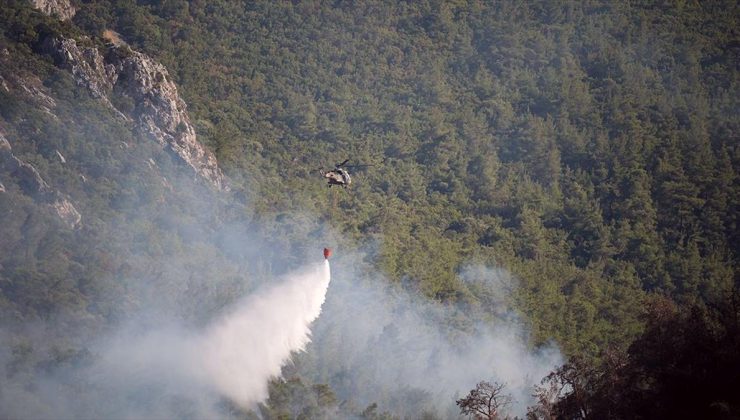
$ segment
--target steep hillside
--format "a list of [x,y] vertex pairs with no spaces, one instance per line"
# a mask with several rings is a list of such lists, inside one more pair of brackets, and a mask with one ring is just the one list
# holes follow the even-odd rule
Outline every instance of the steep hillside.
[[[91,2],[77,14],[74,22],[92,32],[112,27],[131,43],[161,59],[181,86],[200,135],[234,176],[253,178],[256,210],[271,220],[285,210],[308,209],[323,215],[346,235],[363,243],[380,242],[374,262],[396,281],[407,277],[418,291],[441,301],[457,301],[469,295],[454,274],[465,262],[476,261],[505,266],[523,280],[522,307],[531,318],[539,341],[554,336],[572,351],[596,350],[611,342],[622,343],[634,332],[642,291],[666,293],[683,302],[710,299],[732,288],[737,245],[737,89],[737,6],[732,4],[639,7],[604,4],[485,5],[474,3],[365,3],[361,5],[187,3]],[[351,194],[327,190],[317,178],[316,169],[345,159],[375,165],[357,172]]]
[[[650,342],[651,306],[664,297],[679,311],[700,311],[708,329],[729,323],[725,303],[738,295],[738,217],[740,195],[739,10],[734,2],[630,4],[599,2],[488,3],[484,2],[265,2],[43,1],[7,0],[0,11],[0,305],[3,372],[19,390],[32,388],[36,371],[58,372],[83,365],[96,357],[88,350],[95,337],[133,319],[144,325],[167,320],[202,326],[244,294],[315,254],[314,244],[342,247],[336,267],[359,283],[405,296],[448,337],[467,336],[516,318],[530,347],[542,349],[551,343],[590,366],[609,361],[609,352],[626,352],[634,342]],[[319,319],[314,347],[286,371],[287,380],[274,382],[263,416],[301,413],[330,417],[342,405],[342,415],[418,414],[435,399],[401,380],[407,390],[393,395],[361,368],[349,373],[343,323]],[[381,311],[373,337],[362,337],[351,360],[359,365],[369,359],[373,347],[406,350],[405,298],[396,301],[374,292],[355,296],[389,300],[395,319]],[[356,165],[350,189],[328,188],[318,172],[346,159]],[[329,291],[329,314],[342,319],[353,290]],[[224,401],[222,409],[236,417],[250,415]],[[370,389],[379,407],[358,394]]]

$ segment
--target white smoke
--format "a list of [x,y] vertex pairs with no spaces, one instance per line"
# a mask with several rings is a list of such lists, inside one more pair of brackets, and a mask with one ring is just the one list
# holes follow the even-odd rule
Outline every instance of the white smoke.
[[477,307],[454,305],[440,305],[392,286],[384,278],[374,278],[358,281],[362,274],[346,270],[343,263],[325,305],[325,316],[318,321],[314,329],[315,340],[311,346],[318,373],[313,380],[329,383],[339,396],[354,401],[361,408],[377,402],[379,411],[387,411],[399,416],[415,417],[423,410],[430,410],[444,418],[457,417],[459,410],[455,405],[455,400],[463,397],[482,380],[506,384],[504,391],[513,398],[507,411],[520,416],[525,414],[527,406],[533,404],[534,385],[563,362],[558,347],[552,344],[535,348],[530,345],[526,324],[514,311],[513,294],[517,287],[515,279],[503,269],[492,269],[479,266],[465,268],[459,275],[461,282],[478,296]]
[[[19,387],[6,388],[0,398],[4,413],[12,418],[164,418],[188,417],[205,418],[225,417],[228,413],[222,410],[224,400],[249,410],[268,396],[268,381],[280,375],[281,366],[289,360],[292,352],[302,351],[310,341],[310,325],[319,316],[330,280],[330,264],[326,261],[286,275],[279,283],[266,286],[249,295],[200,331],[193,331],[177,325],[162,325],[144,332],[140,326],[124,328],[112,338],[103,339],[94,351],[97,355],[92,365],[46,377],[37,378],[35,391],[30,393]],[[87,392],[81,392],[80,387],[87,387]],[[80,395],[87,396],[83,402]]]

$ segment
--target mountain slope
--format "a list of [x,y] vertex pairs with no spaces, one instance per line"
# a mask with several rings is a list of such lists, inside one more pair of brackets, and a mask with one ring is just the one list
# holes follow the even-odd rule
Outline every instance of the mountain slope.
[[[364,250],[362,269],[383,272],[392,287],[460,310],[460,319],[444,319],[452,332],[468,331],[471,319],[484,319],[496,326],[505,310],[492,289],[460,280],[466,266],[480,264],[509,270],[519,282],[512,303],[526,321],[535,347],[556,340],[567,355],[598,361],[608,348],[626,349],[643,329],[645,306],[656,295],[710,310],[737,290],[739,161],[738,148],[738,6],[732,2],[650,5],[566,2],[531,4],[486,4],[479,1],[345,4],[126,1],[45,2],[37,12],[28,1],[6,1],[0,13],[0,135],[0,208],[0,312],[12,344],[4,351],[22,373],[46,364],[83,363],[88,338],[155,304],[164,316],[200,326],[235,299],[313,252],[307,244],[326,241]],[[317,172],[349,157],[352,163],[373,165],[354,170],[351,190],[327,189]],[[308,358],[297,377],[331,378]],[[332,338],[323,337],[315,357],[332,360]],[[47,326],[35,339],[22,329],[27,321]],[[303,383],[276,385],[273,396],[292,387],[311,393]],[[360,281],[375,282],[377,277],[363,274]],[[243,246],[242,237],[258,238]]]

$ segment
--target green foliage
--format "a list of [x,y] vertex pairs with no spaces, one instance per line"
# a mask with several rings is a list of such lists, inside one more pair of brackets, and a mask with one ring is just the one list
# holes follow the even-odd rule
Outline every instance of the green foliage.
[[337,417],[339,408],[337,399],[329,387],[324,384],[307,385],[298,376],[286,380],[280,379],[270,382],[270,397],[261,408],[261,414],[265,417],[271,419],[329,419]]
[[594,366],[579,358],[574,358],[543,380],[543,387],[538,388],[539,405],[530,408],[530,418],[657,418],[682,417],[735,418],[740,410],[740,399],[735,391],[740,384],[737,374],[740,364],[737,354],[740,350],[740,332],[738,325],[737,289],[731,294],[714,301],[711,311],[697,305],[681,311],[670,300],[663,298],[652,299],[648,311],[647,328],[632,344],[626,352],[608,351],[601,366]]
[[[738,151],[738,12],[734,2],[635,4],[592,2],[493,3],[477,2],[264,2],[82,1],[72,22],[57,22],[18,0],[0,7],[0,49],[8,49],[2,73],[36,77],[58,104],[48,115],[26,94],[0,89],[0,126],[19,157],[34,164],[53,185],[70,196],[84,217],[84,230],[68,231],[13,183],[2,179],[8,193],[0,193],[0,310],[4,320],[51,318],[63,312],[100,328],[146,304],[144,283],[159,284],[162,278],[187,276],[188,293],[161,297],[191,323],[201,323],[246,290],[281,270],[268,262],[279,253],[289,267],[309,252],[298,244],[326,237],[324,222],[342,235],[342,245],[375,245],[367,260],[395,283],[446,304],[476,305],[486,299],[485,291],[470,290],[455,274],[469,261],[504,267],[521,280],[515,302],[531,324],[533,345],[555,338],[568,354],[596,360],[607,347],[627,348],[644,327],[640,317],[646,296],[657,292],[681,303],[702,306],[731,290],[737,276],[740,155]],[[74,83],[71,75],[37,52],[43,34],[60,33],[99,44],[104,29],[116,30],[134,49],[143,50],[165,64],[183,96],[201,141],[213,151],[235,184],[240,203],[221,213],[180,205],[216,197],[201,186],[160,182],[183,169]],[[230,253],[220,242],[230,222],[246,222],[265,239],[265,258]],[[350,190],[327,189],[316,173],[346,158],[375,165],[355,170]],[[311,384],[277,383],[271,409],[279,418],[288,400],[277,398],[288,387],[311,393]],[[164,274],[158,262],[165,255],[187,268]],[[111,103],[125,111],[137,105],[115,92]],[[57,149],[68,158],[65,166],[56,159]],[[380,416],[368,406],[367,418]]]

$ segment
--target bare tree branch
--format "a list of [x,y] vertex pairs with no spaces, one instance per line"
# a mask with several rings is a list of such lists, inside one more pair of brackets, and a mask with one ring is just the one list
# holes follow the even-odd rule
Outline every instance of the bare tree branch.
[[494,382],[493,384],[486,381],[482,381],[477,384],[475,389],[471,390],[467,397],[457,400],[456,404],[460,407],[462,415],[472,415],[477,419],[482,419],[491,420],[503,418],[500,413],[504,407],[511,403],[511,396],[502,393],[505,385]]

